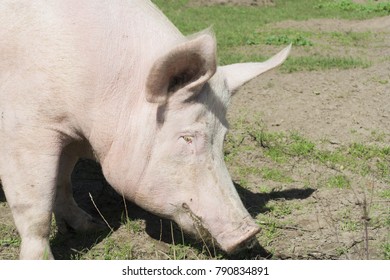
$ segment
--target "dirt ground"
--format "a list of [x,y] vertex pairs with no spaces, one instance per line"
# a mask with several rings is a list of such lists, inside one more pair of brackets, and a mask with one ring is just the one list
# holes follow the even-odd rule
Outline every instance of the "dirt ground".
[[[374,143],[373,132],[380,133],[382,146],[390,143],[390,38],[390,16],[361,21],[318,19],[302,22],[288,21],[270,25],[264,29],[284,28],[315,32],[372,32],[372,40],[366,44],[342,48],[336,45],[323,49],[294,48],[291,55],[300,55],[307,52],[324,52],[333,54],[357,56],[371,61],[373,65],[364,69],[309,71],[289,73],[274,70],[264,74],[243,86],[233,97],[228,116],[231,125],[231,133],[236,133],[234,123],[244,114],[247,122],[255,122],[259,117],[269,131],[296,131],[308,138],[318,142],[330,149],[355,142]],[[336,189],[317,189],[316,184],[326,171],[313,164],[291,164],[292,173],[297,179],[291,184],[274,184],[272,193],[263,194],[257,189],[246,190],[238,184],[241,176],[235,171],[234,163],[228,163],[229,167],[240,194],[253,215],[267,212],[255,204],[273,201],[295,201],[297,206],[291,217],[280,217],[282,223],[278,224],[278,234],[270,244],[265,244],[248,258],[272,257],[278,259],[365,259],[367,252],[371,260],[384,258],[378,246],[389,241],[389,227],[371,227],[368,240],[370,245],[368,251],[363,248],[366,242],[363,231],[343,231],[335,227],[333,223],[341,208],[347,208],[351,217],[358,219],[362,217],[361,199],[372,188],[381,191],[390,189],[387,183],[351,175],[356,185],[363,185],[364,189],[352,189],[348,191]],[[91,193],[115,232],[116,239],[128,238],[122,225],[123,201],[106,185],[98,166],[90,162],[80,162],[74,173],[75,197],[86,210],[99,216],[89,197]],[[139,221],[140,230],[132,230],[132,255],[127,257],[142,259],[168,259],[172,242],[171,224],[142,210],[131,203],[126,203],[129,219]],[[97,252],[104,250],[103,237],[89,239],[77,237],[56,237],[53,242],[53,252],[58,259],[69,259],[77,253],[82,255],[91,248],[96,248]],[[219,4],[273,5],[273,0],[226,0],[204,1],[191,1],[192,5]],[[7,227],[13,232],[10,236],[16,235],[9,209],[0,190],[0,225]],[[0,244],[0,259],[17,259],[18,246]],[[370,214],[382,216],[390,215],[390,202],[384,198]],[[247,178],[252,186],[263,184],[262,178]],[[275,47],[259,50],[270,56],[275,51]],[[186,251],[187,258],[198,258],[199,254]],[[310,187],[303,188],[302,178],[306,178]],[[242,162],[256,160],[243,155]],[[258,162],[259,167],[269,162]],[[94,253],[86,256],[94,258]],[[316,42],[323,45],[327,42]]]
[[[273,24],[271,28],[285,28],[318,32],[373,32],[375,39],[365,46],[338,49],[338,46],[331,46],[324,52],[341,55],[348,54],[372,61],[373,65],[365,69],[333,70],[317,71],[286,74],[276,71],[269,72],[243,86],[234,97],[229,113],[230,119],[234,119],[244,112],[248,113],[247,121],[255,121],[260,117],[270,131],[284,132],[289,131],[298,131],[306,137],[323,143],[327,149],[332,149],[355,142],[370,144],[374,142],[372,135],[376,131],[385,133],[381,143],[388,146],[390,140],[390,63],[382,59],[390,54],[390,17],[360,21],[353,21],[320,19],[310,20],[303,22],[289,21]],[[362,232],[348,233],[339,232],[333,224],[337,211],[355,204],[351,211],[357,214],[362,212],[357,205],[364,195],[361,189],[347,193],[335,190],[317,190],[309,197],[298,202],[307,205],[314,205],[302,212],[297,211],[294,216],[296,228],[285,229],[274,245],[277,249],[280,257],[292,258],[337,259],[360,259],[365,258],[362,247]],[[312,166],[302,166],[292,173],[309,178],[310,185],[315,185],[326,171]],[[373,230],[370,241],[371,245],[389,240],[389,227],[379,230]],[[376,190],[388,190],[390,187],[387,183],[371,181],[361,177],[353,179],[355,184],[375,184]],[[317,50],[304,50],[299,48],[292,51],[292,55],[301,55],[305,52],[317,52]],[[375,248],[369,252],[371,258],[383,258]],[[389,201],[384,201],[385,212],[381,214],[389,216]],[[348,253],[340,256],[337,250],[341,247],[347,249]],[[293,184],[289,186],[282,186],[283,190],[301,187]],[[252,183],[262,184],[261,179]]]

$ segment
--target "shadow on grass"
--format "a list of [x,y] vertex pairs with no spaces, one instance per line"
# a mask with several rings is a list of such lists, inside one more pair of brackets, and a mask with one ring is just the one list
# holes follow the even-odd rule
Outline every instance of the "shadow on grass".
[[[145,220],[146,224],[145,232],[154,239],[170,244],[179,244],[188,245],[196,249],[200,252],[204,252],[205,248],[202,242],[196,241],[185,235],[185,242],[182,242],[182,232],[176,225],[172,234],[172,224],[169,220],[163,219],[148,212],[142,209],[133,203],[126,201],[126,208],[123,198],[117,194],[108,184],[105,180],[101,172],[99,165],[93,162],[85,160],[81,160],[76,166],[72,176],[74,188],[74,196],[79,206],[98,219],[100,215],[94,206],[94,202],[103,216],[110,226],[115,231],[120,227],[124,220],[126,209],[130,220],[136,220],[140,219]],[[111,232],[107,226],[107,230],[98,233],[88,234],[78,234],[74,233],[64,234],[57,234],[51,242],[52,250],[56,259],[68,259],[77,258],[106,238]],[[265,206],[269,200],[278,199],[282,198],[287,200],[294,199],[304,199],[310,196],[314,191],[313,189],[294,189],[277,192],[272,192],[267,194],[253,193],[245,189],[238,184],[235,184],[239,194],[252,217],[270,210]],[[250,249],[246,250],[234,255],[226,255],[220,251],[212,252],[212,257],[221,257],[225,259],[257,259],[272,258],[272,254],[266,251],[261,245],[257,243]],[[93,198],[93,203],[90,197],[90,193]]]
[[0,202],[5,202],[6,200],[5,196],[1,183],[0,184]]

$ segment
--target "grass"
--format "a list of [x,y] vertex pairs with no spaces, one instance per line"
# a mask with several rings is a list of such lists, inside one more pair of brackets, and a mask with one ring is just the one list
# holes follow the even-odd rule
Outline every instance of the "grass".
[[[185,34],[191,34],[212,26],[216,34],[218,45],[220,65],[236,62],[255,61],[263,61],[266,57],[262,55],[253,55],[244,50],[239,50],[240,47],[258,45],[286,45],[291,42],[298,47],[309,47],[315,44],[306,33],[298,31],[277,31],[273,34],[263,34],[259,31],[267,24],[288,20],[306,20],[312,18],[365,19],[389,14],[389,4],[383,3],[355,4],[350,1],[324,1],[310,0],[297,0],[293,1],[283,0],[277,1],[275,6],[258,8],[219,5],[211,6],[190,6],[186,0],[174,0],[170,1],[154,0],[153,2],[159,6],[172,22]],[[308,57],[290,58],[283,70],[289,72],[309,70],[320,70],[333,68],[346,69],[360,67],[367,67],[371,64],[366,61],[350,57]],[[340,32],[335,32],[325,37],[332,36],[335,40],[347,45],[369,40],[370,35],[355,33],[344,34]]]
[[286,183],[292,183],[293,181],[293,179],[286,175],[280,170],[266,167],[265,167],[261,169],[261,176],[266,180],[277,182]]
[[390,189],[386,189],[388,190],[381,191],[379,194],[380,197],[385,199],[389,199],[390,201]]
[[[258,8],[248,7],[223,6],[219,5],[206,7],[202,6],[189,6],[187,0],[173,0],[169,1],[155,0],[153,1],[185,34],[193,33],[211,26],[217,31],[218,40],[228,44],[234,44],[238,42],[244,42],[241,40],[245,35],[246,31],[251,30],[255,27],[260,27],[268,23],[277,22],[289,19],[300,20],[306,20],[310,18],[331,18],[354,19],[362,19],[385,15],[389,14],[388,5],[379,4],[375,5],[357,5],[364,10],[364,13],[351,13],[350,10],[343,8],[341,4],[338,5],[336,1],[321,1],[320,5],[318,0],[280,0],[276,2],[276,6]],[[242,36],[228,36],[239,29]],[[240,22],[239,26],[236,22]]]
[[377,13],[380,15],[390,15],[390,2],[378,2],[370,1],[366,3],[357,3],[350,0],[339,0],[337,1],[328,1],[319,4],[315,6],[315,8],[332,11],[343,11],[348,12],[355,13],[355,15],[363,18],[373,13]]
[[350,180],[344,175],[334,175],[336,176],[332,176],[327,180],[326,185],[327,187],[332,188],[345,189],[350,187],[351,185]]
[[10,246],[15,247],[20,246],[21,240],[13,226],[4,224],[0,224],[0,246]]
[[[270,159],[278,168],[245,166],[238,167],[238,173],[241,178],[247,178],[249,174],[261,176],[263,179],[276,182],[291,183],[293,182],[290,175],[286,174],[281,168],[288,163],[297,160],[302,160],[308,162],[313,162],[319,165],[341,172],[341,174],[333,175],[327,179],[324,185],[331,188],[345,189],[350,187],[350,180],[342,173],[347,171],[364,176],[369,174],[387,182],[390,180],[389,172],[390,168],[390,146],[386,145],[376,144],[353,143],[346,145],[342,145],[335,149],[329,150],[322,148],[313,141],[304,137],[295,131],[285,132],[271,132],[266,130],[261,122],[257,122],[249,124],[238,120],[237,128],[241,133],[228,134],[225,143],[225,159],[229,162],[237,162],[237,157],[243,153],[248,153],[260,149],[265,157]],[[250,185],[246,181],[245,186]]]
[[312,42],[298,33],[298,34],[293,37],[291,37],[287,35],[271,35],[265,39],[265,44],[270,45],[278,45],[276,46],[284,45],[293,44],[293,46],[313,46],[313,42]]
[[281,67],[282,71],[290,73],[300,71],[316,71],[332,69],[341,69],[341,70],[357,68],[367,68],[372,65],[370,62],[357,58],[350,57],[322,56],[304,56],[292,57],[285,62]]
[[384,244],[383,245],[383,256],[385,260],[390,260],[390,243],[388,242]]

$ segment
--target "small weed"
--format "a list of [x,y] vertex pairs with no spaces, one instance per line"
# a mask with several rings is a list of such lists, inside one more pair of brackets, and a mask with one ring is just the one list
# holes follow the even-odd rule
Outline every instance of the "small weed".
[[143,231],[143,227],[141,222],[140,220],[136,220],[126,219],[125,223],[124,224],[126,229],[129,231],[133,233],[138,233]]
[[292,212],[292,207],[287,203],[284,202],[280,203],[270,203],[266,206],[271,210],[269,210],[272,215],[277,218],[281,218],[291,214]]
[[182,244],[171,244],[169,247],[169,256],[172,256],[172,259],[175,260],[184,260],[189,259],[189,255],[191,255],[193,254],[193,250],[190,246]]
[[268,247],[272,244],[279,234],[276,221],[272,218],[268,216],[264,216],[257,220],[262,230],[262,233],[260,237],[260,241],[263,245]]
[[12,246],[16,247],[20,246],[21,242],[22,241],[18,238],[14,237],[7,238],[6,236],[4,239],[4,236],[1,240],[0,238],[0,246],[5,247]]
[[385,85],[389,83],[389,80],[378,80],[378,84],[379,82],[380,84]]
[[280,163],[285,162],[287,157],[303,157],[308,155],[314,151],[315,144],[301,136],[296,132],[290,132],[290,134],[278,133],[272,133],[261,129],[250,132],[251,135],[260,146],[266,149],[265,154],[271,158],[276,162]]
[[342,256],[348,253],[348,249],[344,247],[339,247],[335,249],[337,256]]
[[384,15],[390,14],[390,2],[375,2],[371,1],[366,3],[357,3],[351,0],[340,0],[338,1],[334,1],[315,5],[315,8],[319,9],[338,10],[345,12],[353,12],[358,14],[362,16],[366,16],[370,14],[377,13]]
[[271,188],[265,185],[262,185],[258,187],[259,193],[263,193],[264,194],[269,193],[273,190]]
[[344,175],[337,175],[329,177],[326,184],[327,187],[332,188],[345,189],[350,187],[350,182],[348,178]]
[[119,242],[112,238],[113,237],[109,237],[104,240],[103,254],[102,258],[105,260],[118,260],[133,259],[133,246],[128,242],[123,242],[122,240]]
[[359,223],[356,221],[354,219],[350,208],[344,208],[338,214],[338,218],[336,219],[340,221],[340,224],[341,230],[346,231],[355,231],[358,229]]
[[378,160],[376,163],[376,167],[378,171],[378,175],[382,178],[387,182],[390,182],[390,161],[385,161]]
[[284,183],[292,183],[293,181],[291,178],[283,174],[279,169],[274,169],[265,167],[263,168],[262,168],[260,172],[262,177],[267,180]]
[[386,190],[380,192],[379,195],[380,197],[386,199],[390,199],[390,189],[386,189]]
[[388,242],[384,244],[383,243],[382,249],[383,247],[382,251],[383,249],[383,255],[385,260],[390,260],[390,243]]
[[313,46],[313,42],[312,42],[306,38],[299,34],[298,34],[294,36],[282,35],[272,35],[266,38],[265,40],[265,44],[270,45],[276,45],[278,46],[283,45],[287,45],[291,43],[295,46]]
[[238,180],[240,181],[238,182],[240,186],[246,189],[248,189],[249,185],[249,181],[245,178],[247,177],[242,177]]
[[366,44],[372,40],[373,36],[374,35],[370,32],[332,32],[328,33],[323,33],[322,35],[326,38],[328,38],[336,43],[341,45],[344,46],[366,46]]
[[361,228],[361,224],[360,223],[350,219],[346,219],[348,220],[342,220],[341,223],[341,230],[348,232],[353,232],[359,230]]
[[384,142],[386,138],[386,133],[382,132],[379,132],[375,130],[374,130],[372,131],[371,132],[371,137],[372,141],[379,142]]
[[302,156],[307,156],[311,154],[314,150],[316,145],[312,142],[306,139],[296,132],[292,132],[290,136],[291,140],[291,142],[289,146],[289,151],[290,155],[304,157]]
[[1,236],[0,241],[0,250],[1,252],[1,247],[7,247],[11,246],[12,247],[16,247],[20,246],[21,242],[21,240],[15,229],[13,227],[6,225],[0,225],[0,232]]
[[336,57],[314,56],[302,56],[300,57],[291,57],[282,65],[281,70],[290,73],[300,71],[314,71],[332,69],[342,69],[367,68],[372,64],[370,62],[364,61],[358,58],[346,57]]
[[381,148],[377,146],[370,146],[359,143],[354,143],[349,146],[349,148],[348,153],[352,156],[356,158],[358,158],[366,160],[378,157],[379,158],[384,157],[390,155],[390,149],[389,147],[383,148]]

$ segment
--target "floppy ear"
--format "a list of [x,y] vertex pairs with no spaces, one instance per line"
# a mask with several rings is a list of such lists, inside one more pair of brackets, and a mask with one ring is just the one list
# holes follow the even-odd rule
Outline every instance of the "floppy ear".
[[[201,87],[213,76],[216,71],[216,44],[214,36],[209,33],[202,33],[180,44],[158,59],[154,64],[151,69],[146,82],[146,97],[147,101],[153,103],[166,104],[169,98],[179,98],[183,101],[191,97],[198,92]],[[178,91],[183,88],[187,89],[179,93]]]
[[250,80],[263,73],[279,65],[285,61],[291,49],[291,43],[290,45],[271,58],[264,62],[258,63],[241,63],[228,65],[220,67],[226,77],[229,89],[232,92]]

